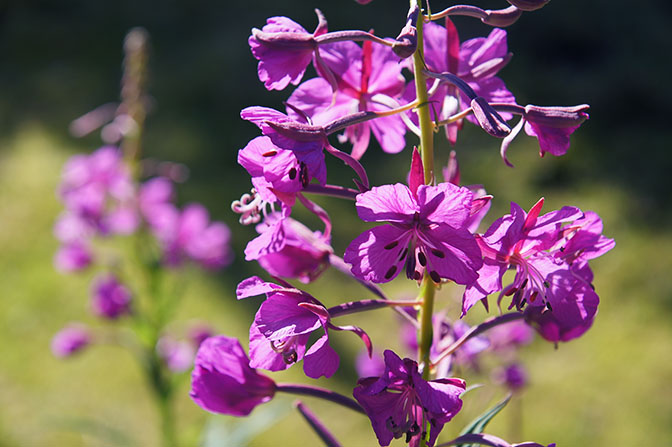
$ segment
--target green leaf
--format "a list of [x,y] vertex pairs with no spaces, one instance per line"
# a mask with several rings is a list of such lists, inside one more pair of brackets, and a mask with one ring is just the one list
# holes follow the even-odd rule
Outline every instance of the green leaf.
[[[507,405],[511,398],[511,394],[509,394],[500,402],[476,418],[463,429],[460,435],[482,433],[485,428],[490,421]],[[463,444],[456,447],[477,447],[473,444]]]

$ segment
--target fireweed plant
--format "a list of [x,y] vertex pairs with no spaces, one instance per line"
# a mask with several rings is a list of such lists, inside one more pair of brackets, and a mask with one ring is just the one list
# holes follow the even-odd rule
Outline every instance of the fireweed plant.
[[[206,339],[199,347],[192,376],[191,398],[201,407],[212,412],[244,417],[279,392],[322,398],[368,417],[381,447],[400,437],[411,446],[435,446],[442,429],[462,408],[466,382],[452,375],[478,363],[478,353],[488,350],[501,354],[502,366],[493,377],[515,392],[526,384],[526,372],[516,360],[515,348],[528,342],[534,330],[551,343],[565,342],[581,336],[592,324],[599,302],[588,261],[612,249],[615,241],[603,236],[599,215],[570,206],[543,212],[544,198],[524,206],[511,202],[510,213],[493,219],[484,234],[477,231],[494,198],[480,186],[461,186],[457,156],[453,153],[440,181],[434,162],[434,137],[440,131],[454,146],[461,128],[469,122],[501,141],[501,157],[508,166],[507,149],[521,130],[538,140],[540,154],[564,155],[570,147],[570,136],[588,117],[588,105],[559,106],[520,105],[497,73],[511,60],[505,27],[514,23],[523,13],[544,7],[548,0],[510,0],[507,8],[487,11],[471,5],[456,5],[435,13],[424,2],[413,0],[397,38],[382,38],[370,32],[352,30],[329,32],[324,16],[317,10],[318,25],[312,33],[287,17],[271,17],[261,29],[254,28],[248,42],[258,65],[258,77],[268,90],[283,90],[290,84],[297,86],[286,101],[284,111],[257,106],[243,109],[240,117],[258,127],[261,133],[238,152],[238,163],[250,173],[253,189],[231,205],[243,225],[256,224],[259,235],[248,243],[244,259],[257,261],[269,276],[244,279],[237,288],[237,298],[263,297],[249,332],[249,355],[238,340],[223,335]],[[331,346],[330,337],[341,337],[344,331],[354,333],[362,342],[366,353],[356,361],[362,378],[353,386],[352,398],[314,385],[278,383],[259,370],[281,371],[301,362],[308,378],[331,377],[339,368],[339,355]],[[286,280],[313,281],[331,266],[352,277],[376,295],[375,299],[347,302],[330,307]],[[404,321],[400,332],[408,352],[378,351],[364,329],[343,323],[343,316],[389,307]],[[340,258],[331,245],[331,221],[327,212],[309,198],[320,194],[352,201],[361,220],[379,223],[353,238]],[[360,160],[374,138],[385,153],[407,152],[411,168],[406,183],[372,185]],[[458,438],[437,445],[511,445],[481,430],[507,400],[465,428]],[[435,312],[435,291],[449,282],[462,289],[462,315]],[[377,286],[401,276],[418,284],[416,300],[392,301]],[[489,35],[461,42],[451,16],[471,16],[492,27]],[[327,165],[335,157],[353,169],[355,187],[327,183]],[[327,446],[340,445],[336,438],[301,401],[295,406]],[[462,319],[478,301],[488,310],[494,298],[500,313],[470,328]],[[304,206],[324,223],[323,231],[313,231],[291,217],[294,206]],[[304,80],[306,69],[312,63],[318,77]],[[407,133],[415,134],[420,142],[406,146]],[[349,154],[331,144],[352,145]],[[514,445],[539,446],[531,442]]]
[[230,230],[224,223],[211,221],[204,206],[193,203],[179,209],[175,203],[175,183],[184,181],[185,168],[179,165],[141,160],[141,138],[148,102],[144,89],[147,54],[147,35],[142,29],[134,29],[127,35],[124,46],[125,56],[120,104],[104,105],[74,121],[70,131],[76,136],[83,136],[102,126],[101,136],[106,145],[92,153],[75,155],[64,166],[58,194],[65,208],[55,223],[54,232],[61,245],[54,259],[55,268],[64,273],[95,271],[90,288],[89,310],[99,319],[111,323],[94,329],[79,323],[70,323],[52,339],[52,352],[59,357],[68,357],[93,344],[113,343],[128,349],[138,361],[157,404],[162,424],[162,444],[167,447],[178,445],[172,405],[177,385],[186,378],[199,345],[213,333],[202,323],[175,323],[174,314],[182,289],[180,271],[190,262],[206,269],[216,270],[227,266],[233,259],[230,243]]
[[[262,133],[238,152],[238,162],[250,173],[253,189],[231,205],[243,224],[256,224],[259,236],[248,243],[244,258],[258,261],[270,278],[251,277],[238,284],[237,299],[264,296],[249,331],[249,357],[237,339],[224,336],[210,337],[200,345],[193,370],[191,396],[198,405],[211,412],[244,416],[279,392],[322,398],[367,416],[381,447],[399,437],[412,446],[434,446],[443,427],[462,409],[465,380],[450,376],[478,363],[478,353],[488,350],[501,354],[502,366],[492,377],[514,392],[526,385],[526,372],[516,359],[515,348],[529,342],[534,330],[551,343],[565,342],[578,337],[591,327],[599,302],[588,261],[614,248],[614,241],[602,235],[602,222],[596,213],[569,206],[542,213],[544,198],[527,208],[511,202],[510,213],[495,219],[485,233],[477,233],[494,197],[479,186],[462,186],[455,152],[441,180],[437,179],[433,150],[435,134],[442,129],[452,146],[466,120],[500,140],[501,157],[508,166],[507,149],[521,130],[539,141],[540,154],[564,155],[569,148],[571,134],[588,118],[587,105],[565,107],[520,105],[497,73],[510,61],[505,27],[514,23],[523,13],[544,7],[548,0],[510,0],[507,8],[487,11],[471,5],[456,5],[434,14],[423,2],[412,0],[404,25],[397,38],[381,38],[369,32],[353,30],[329,32],[324,16],[317,10],[318,25],[312,33],[287,17],[271,17],[261,29],[254,28],[248,42],[258,65],[258,76],[268,90],[284,90],[290,83],[297,86],[287,99],[285,112],[257,106],[242,109],[241,117],[257,126]],[[339,356],[330,345],[330,337],[351,331],[362,340],[366,352],[355,361],[361,376],[350,397],[313,385],[278,383],[258,370],[280,371],[302,361],[308,378],[331,377],[339,368]],[[347,302],[328,308],[317,298],[285,281],[289,278],[309,283],[331,266],[351,276],[376,295],[375,299]],[[388,307],[399,313],[403,322],[400,332],[407,350],[402,356],[389,349],[380,354],[362,328],[342,324],[339,317]],[[330,244],[331,221],[326,211],[309,199],[309,195],[326,195],[353,201],[359,219],[380,224],[355,236],[341,259]],[[406,133],[417,135],[420,143],[408,148],[410,171],[406,183],[372,185],[360,160],[374,138],[386,154],[406,150]],[[482,433],[483,427],[507,400],[465,428],[458,438],[438,445],[510,446],[505,440]],[[434,309],[435,290],[448,282],[462,287],[462,314],[451,317]],[[417,283],[420,291],[413,301],[391,301],[377,285],[400,276]],[[493,27],[489,35],[461,42],[451,17],[457,15],[473,17]],[[332,156],[348,164],[355,174],[354,187],[327,184],[327,162]],[[471,328],[461,320],[479,300],[489,310],[489,296],[495,295],[499,314]],[[328,447],[341,444],[301,401],[295,406]],[[324,222],[324,231],[313,231],[290,216],[299,203]],[[332,146],[333,134],[338,144],[352,144],[350,154]],[[305,71],[312,62],[318,77],[304,80]],[[505,272],[512,271],[512,282],[505,281]]]

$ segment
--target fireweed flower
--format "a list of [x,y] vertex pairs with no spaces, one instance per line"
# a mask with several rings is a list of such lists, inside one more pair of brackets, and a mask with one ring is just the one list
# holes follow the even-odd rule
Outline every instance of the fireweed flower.
[[[318,125],[325,125],[334,120],[359,111],[385,111],[390,109],[385,98],[392,99],[394,104],[403,92],[405,85],[398,57],[391,48],[368,41],[361,47],[350,41],[325,44],[320,46],[320,52],[325,64],[336,78],[337,90],[333,95],[328,81],[321,77],[311,79],[301,84],[290,96],[288,103],[310,116],[312,122]],[[350,126],[338,137],[341,143],[348,141],[353,144],[352,155],[355,159],[360,159],[368,147],[372,132],[383,150],[388,153],[397,153],[404,149],[406,127],[399,115],[392,115]],[[288,108],[288,112],[292,117],[293,111]]]
[[531,105],[514,107],[522,117],[518,124],[512,129],[510,133],[502,142],[500,149],[501,156],[507,165],[513,166],[508,160],[506,154],[510,144],[524,126],[526,134],[537,138],[540,146],[540,156],[544,156],[548,152],[555,156],[562,156],[568,151],[570,144],[570,135],[584,122],[589,118],[587,111],[590,107],[586,104],[568,107],[543,107]]
[[247,416],[257,405],[270,401],[275,393],[276,386],[273,380],[256,372],[256,370],[250,367],[248,358],[237,339],[221,336],[207,338],[200,346],[197,353],[192,378],[190,395],[196,404],[208,411],[236,416]]
[[263,223],[257,225],[258,237],[249,242],[245,250],[246,260],[257,260],[262,267],[272,276],[291,278],[296,278],[305,283],[311,282],[321,274],[329,264],[329,255],[334,252],[330,245],[330,238],[317,231],[313,232],[301,223],[289,217],[283,217],[280,213],[276,212],[268,215]]
[[66,273],[80,271],[84,269],[90,265],[93,259],[92,253],[88,243],[78,241],[74,241],[61,246],[54,257],[54,264],[57,270]]
[[131,297],[130,291],[120,282],[115,275],[108,275],[100,276],[94,280],[92,290],[91,306],[93,313],[101,317],[111,319],[115,319],[124,314],[130,313]]
[[140,188],[138,196],[138,206],[143,218],[152,229],[160,229],[172,219],[177,211],[173,203],[175,194],[173,184],[168,178],[162,177],[155,177],[143,183]]
[[526,387],[528,383],[528,374],[525,368],[521,365],[515,363],[498,369],[493,372],[493,378],[495,382],[503,385],[512,391],[519,391]]
[[555,343],[560,341],[567,342],[584,334],[592,325],[599,302],[599,297],[586,281],[576,280],[569,291],[558,300],[554,300],[552,307],[528,306],[524,312],[525,321],[529,324],[546,340]]
[[263,136],[251,140],[238,154],[238,163],[246,169],[252,178],[252,183],[256,191],[265,203],[275,203],[279,200],[289,206],[294,205],[296,193],[302,190],[309,182],[309,174],[307,166],[304,162],[299,162],[295,153],[290,150],[282,149],[272,143],[269,137]]
[[190,342],[182,340],[177,340],[170,336],[163,336],[157,341],[156,350],[158,355],[169,369],[174,372],[183,372],[191,368],[193,364],[195,352],[194,347]]
[[452,280],[459,284],[471,284],[477,279],[477,271],[482,265],[481,254],[474,237],[466,227],[468,219],[472,215],[473,193],[466,188],[443,182],[437,186],[417,185],[412,189],[400,183],[393,185],[384,185],[358,195],[356,201],[357,213],[362,220],[372,222],[390,222],[366,231],[356,238],[346,249],[344,260],[351,264],[354,276],[377,283],[388,282],[395,278],[406,261],[406,274],[409,279],[420,280],[426,269],[434,282],[440,282],[442,278]]
[[159,240],[164,250],[164,261],[171,266],[177,266],[181,264],[185,257],[189,257],[207,268],[217,269],[227,265],[232,261],[232,254],[230,246],[231,235],[228,226],[220,222],[210,222],[207,210],[201,204],[189,204],[180,213],[175,207],[172,213],[165,216],[165,220],[160,227],[154,229],[155,234]]
[[[310,295],[297,289],[283,288],[275,284],[263,282],[259,277],[251,277],[239,284],[237,292],[238,299],[266,293],[266,298],[255,315],[255,319],[250,329],[250,366],[274,371],[283,370],[303,359],[305,375],[312,378],[331,377],[339,367],[339,355],[330,347],[328,329],[349,330],[354,332],[363,339],[367,348],[371,349],[369,337],[360,329],[352,327],[339,327],[330,323],[330,316],[323,304]],[[315,330],[322,332],[322,336],[308,349],[307,345],[310,335]]]
[[299,24],[286,17],[272,17],[267,20],[267,24],[260,30],[253,27],[252,34],[248,40],[253,55],[259,61],[258,68],[258,76],[268,90],[283,90],[290,82],[295,85],[299,83],[312,59],[314,53],[318,45],[314,38],[327,32],[327,24],[320,12],[316,10],[319,22],[317,28],[312,34],[307,31]]
[[[388,446],[392,440],[406,436],[405,442],[414,447],[419,445],[422,438],[427,438],[426,446],[433,446],[444,424],[448,422],[460,411],[462,404],[460,396],[465,390],[464,380],[453,378],[447,378],[425,381],[419,372],[417,363],[409,358],[403,360],[390,350],[385,350],[384,355],[386,369],[380,377],[371,377],[359,380],[353,394],[371,420],[374,431],[381,446]],[[429,435],[425,432],[428,422],[430,427]]]
[[54,356],[64,358],[72,355],[82,350],[91,343],[91,336],[87,328],[80,324],[70,324],[53,336],[51,343],[51,350]]
[[[293,119],[285,114],[269,108],[254,106],[246,108],[241,111],[241,117],[245,120],[250,121],[259,127],[277,148],[270,147],[265,141],[255,143],[267,146],[269,151],[274,151],[278,148],[293,151],[300,165],[295,174],[304,187],[314,178],[323,186],[326,182],[326,164],[323,150],[327,142],[324,130],[319,126],[314,126]],[[285,174],[292,180],[291,172],[297,166],[285,166],[286,170]],[[257,152],[259,148],[250,148]]]
[[[499,77],[495,76],[508,62],[511,57],[506,42],[507,32],[501,29],[493,29],[488,36],[467,40],[460,45],[458,33],[453,23],[448,20],[445,27],[432,23],[427,23],[423,28],[425,51],[425,61],[429,70],[438,73],[451,73],[456,75],[468,84],[478,96],[483,98],[488,102],[494,102],[506,104],[515,104],[515,98]],[[443,120],[460,111],[469,108],[472,100],[463,92],[451,85],[441,84],[429,99],[433,106],[429,109],[433,120]],[[458,126],[453,124],[447,126],[447,136],[451,142],[455,144]],[[415,90],[412,82],[406,88],[404,99],[409,102],[415,99]],[[410,118],[417,124],[417,114],[409,113]],[[501,117],[507,120],[513,116],[508,113],[502,113]],[[476,119],[470,115],[467,119],[478,125]]]
[[60,195],[67,210],[85,221],[98,232],[105,234],[111,233],[128,234],[135,230],[139,222],[137,214],[133,207],[133,201],[135,197],[134,187],[128,170],[123,162],[121,152],[115,147],[107,146],[101,148],[89,155],[76,155],[67,162],[63,169],[60,191]]
[[[511,214],[497,220],[483,236],[478,239],[484,255],[484,263],[477,282],[467,287],[463,299],[463,315],[478,299],[485,299],[489,293],[501,290],[500,296],[512,296],[511,306],[521,310],[528,303],[524,318],[546,339],[552,341],[567,341],[584,333],[590,326],[597,311],[599,299],[591,284],[593,276],[586,259],[580,258],[585,250],[587,259],[604,253],[613,247],[613,241],[601,236],[601,223],[592,211],[587,218],[578,208],[568,207],[539,216],[543,202],[542,198],[527,214],[514,202],[511,206]],[[513,283],[502,289],[502,276],[509,267],[514,268],[516,273]],[[580,237],[572,248],[571,241],[576,236]],[[569,221],[579,222],[575,227],[573,223],[562,225]]]

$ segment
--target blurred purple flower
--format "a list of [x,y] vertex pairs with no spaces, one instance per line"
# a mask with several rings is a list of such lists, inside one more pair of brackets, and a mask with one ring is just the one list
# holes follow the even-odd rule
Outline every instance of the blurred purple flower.
[[201,204],[189,204],[180,212],[166,213],[165,220],[161,225],[153,228],[164,249],[164,258],[168,265],[175,266],[180,265],[185,257],[189,257],[207,268],[217,269],[228,265],[232,260],[233,256],[230,245],[231,234],[228,226],[220,222],[210,222],[207,210]]
[[185,371],[191,368],[194,362],[194,347],[190,342],[177,340],[169,336],[163,336],[157,341],[156,349],[159,356],[164,362],[168,369],[177,373]]
[[224,336],[210,337],[202,343],[196,356],[192,379],[190,396],[198,406],[208,411],[236,416],[247,416],[258,405],[269,401],[274,397],[276,386],[274,381],[267,377],[259,374],[249,366],[249,360],[238,340]]
[[70,356],[82,350],[91,343],[91,336],[88,330],[83,324],[71,323],[55,334],[51,341],[51,350],[54,356],[62,358]]
[[130,291],[120,282],[116,276],[109,274],[108,275],[100,276],[94,280],[91,295],[91,306],[93,313],[98,316],[110,319],[115,319],[124,314],[130,313],[131,297]]
[[495,370],[493,374],[495,381],[507,387],[512,391],[519,391],[528,385],[528,374],[525,368],[519,364],[511,364],[511,365]]
[[61,246],[55,255],[54,262],[56,269],[62,272],[74,272],[83,270],[91,264],[92,260],[92,254],[87,242],[75,241],[64,244]]

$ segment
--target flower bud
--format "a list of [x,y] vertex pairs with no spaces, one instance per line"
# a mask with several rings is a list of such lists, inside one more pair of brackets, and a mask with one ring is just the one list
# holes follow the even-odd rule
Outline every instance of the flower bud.
[[489,103],[482,97],[476,97],[471,102],[473,113],[480,126],[489,134],[498,138],[505,138],[510,132],[510,128],[503,119]]
[[68,357],[84,349],[90,342],[90,334],[86,327],[80,324],[71,324],[61,330],[52,338],[51,345],[51,350],[54,356],[62,358]]
[[92,298],[91,305],[93,313],[101,317],[111,319],[115,319],[122,315],[130,312],[131,295],[128,289],[113,275],[98,277],[95,281],[92,290]]
[[590,117],[586,112],[590,106],[586,104],[574,106],[562,106],[546,107],[531,105],[525,106],[525,111],[524,116],[527,121],[533,123],[543,126],[555,128],[564,128],[577,127]]
[[511,25],[516,22],[521,15],[522,15],[522,11],[514,6],[512,6],[507,8],[499,10],[485,10],[487,16],[481,19],[483,23],[491,26],[498,27],[506,27]]
[[523,11],[533,11],[541,8],[547,4],[550,0],[507,0],[510,4],[514,6]]
[[392,49],[396,55],[403,59],[407,58],[413,55],[417,47],[417,30],[415,24],[416,24],[419,12],[419,8],[417,4],[415,4],[409,9],[406,24],[397,37],[393,46]]

